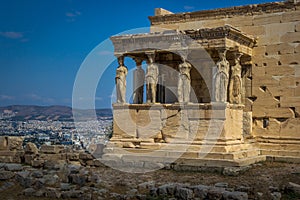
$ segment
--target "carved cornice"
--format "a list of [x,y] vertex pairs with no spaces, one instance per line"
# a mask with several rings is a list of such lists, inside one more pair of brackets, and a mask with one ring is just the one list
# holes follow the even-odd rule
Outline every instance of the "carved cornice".
[[225,41],[230,41],[237,45],[245,47],[247,49],[251,49],[255,44],[255,39],[251,36],[249,36],[234,28],[227,25],[223,27],[200,29],[196,30],[174,31],[166,31],[157,33],[137,34],[129,35],[113,36],[110,38],[114,44],[115,50],[115,54],[127,54],[135,52],[145,52],[151,50],[164,51],[176,51],[186,47],[191,48],[199,48],[199,47],[208,49],[219,48],[225,48],[229,49],[237,46],[229,46]]
[[168,24],[183,22],[201,20],[214,19],[218,19],[226,17],[252,15],[256,15],[266,13],[274,13],[295,10],[297,6],[300,6],[300,3],[295,3],[292,1],[287,1],[283,2],[277,2],[254,5],[239,6],[235,7],[217,9],[213,10],[208,10],[192,12],[181,13],[175,14],[171,14],[155,16],[150,16],[148,17],[151,23],[151,25]]
[[234,41],[240,43],[238,44],[243,45],[252,48],[255,44],[256,43],[255,38],[252,37],[243,33],[237,29],[236,29],[231,26],[227,25],[223,27],[222,27],[206,29],[192,30],[188,30],[184,31],[188,36],[195,40],[199,40],[208,39],[208,40],[213,39],[219,39],[226,38]]

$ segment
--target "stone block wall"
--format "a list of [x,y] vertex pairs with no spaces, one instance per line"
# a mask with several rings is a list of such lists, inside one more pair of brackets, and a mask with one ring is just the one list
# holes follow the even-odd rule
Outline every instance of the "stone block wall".
[[[139,142],[162,143],[169,143],[200,142],[205,140],[210,141],[220,141],[218,140],[229,141],[233,140],[240,141],[243,139],[243,106],[219,103],[213,104],[193,104],[187,105],[171,104],[159,105],[161,104],[147,105],[114,105],[114,133],[111,141],[119,142],[123,142],[123,147],[135,147],[134,144],[139,144]],[[133,144],[128,145],[128,141]]]
[[245,105],[245,111],[252,112],[253,126],[253,136],[263,143],[269,143],[280,144],[287,143],[292,145],[297,144],[300,151],[300,43],[300,3],[295,3],[291,1],[284,2],[279,2],[220,9],[208,11],[203,11],[179,14],[172,14],[149,17],[151,24],[151,31],[160,31],[166,29],[175,29],[184,30],[204,28],[211,28],[223,26],[227,24],[232,26],[247,34],[251,35],[257,38],[257,45],[253,48],[252,65],[252,70],[246,80],[248,88]]

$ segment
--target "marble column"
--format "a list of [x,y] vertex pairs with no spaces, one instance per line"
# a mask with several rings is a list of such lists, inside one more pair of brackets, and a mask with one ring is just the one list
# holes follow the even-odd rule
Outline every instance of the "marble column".
[[156,92],[157,88],[158,78],[159,73],[157,64],[155,62],[155,53],[153,52],[149,53],[147,53],[148,59],[148,64],[146,72],[146,81],[147,99],[147,103],[156,103]]
[[134,72],[134,87],[133,85],[134,90],[133,103],[136,104],[142,104],[143,102],[144,87],[145,77],[145,73],[143,69],[142,70],[142,65],[143,59],[136,57],[134,58],[133,58],[136,63],[136,68]]
[[119,65],[116,71],[116,75],[115,79],[116,87],[117,99],[117,103],[125,103],[126,101],[126,78],[128,71],[127,67],[125,66],[124,65],[124,57],[123,55],[118,57],[118,61]]
[[183,63],[179,64],[178,68],[179,68],[178,88],[178,99],[179,103],[186,103],[190,102],[190,97],[191,83],[190,72],[191,68],[191,64],[189,62],[188,63],[184,57],[183,59]]
[[235,104],[241,104],[242,102],[242,77],[241,79],[242,68],[240,63],[240,59],[242,55],[242,54],[237,52],[233,55],[235,56],[234,61],[235,59],[235,63],[232,67],[231,65],[231,73],[229,87],[229,102]]
[[215,101],[218,102],[227,102],[228,100],[227,101],[228,91],[227,93],[228,88],[229,76],[229,71],[230,65],[228,61],[226,59],[226,54],[227,50],[219,50],[219,56],[220,60],[216,63],[217,70],[215,76],[214,75],[215,85],[215,91],[214,89],[215,95],[214,93]]

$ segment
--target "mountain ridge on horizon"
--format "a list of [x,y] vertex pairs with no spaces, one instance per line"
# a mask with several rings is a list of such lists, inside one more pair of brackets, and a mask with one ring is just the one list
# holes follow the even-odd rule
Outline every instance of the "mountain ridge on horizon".
[[[56,105],[45,106],[33,105],[10,105],[8,106],[4,106],[0,107],[0,115],[1,119],[8,119],[24,121],[29,120],[44,120],[67,121],[73,121],[73,110],[75,110],[80,117],[75,118],[79,118],[81,120],[93,120],[93,115],[92,109],[74,109],[68,106]],[[112,110],[109,108],[104,108],[102,109],[95,109],[97,117],[112,117]]]

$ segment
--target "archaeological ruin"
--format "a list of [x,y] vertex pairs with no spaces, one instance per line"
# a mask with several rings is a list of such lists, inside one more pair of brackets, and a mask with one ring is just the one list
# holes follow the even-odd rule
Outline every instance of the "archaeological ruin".
[[[119,64],[116,74],[116,83],[117,101],[113,106],[114,123],[113,136],[105,149],[102,160],[107,163],[120,162],[144,166],[149,162],[186,167],[190,166],[203,167],[240,167],[267,160],[300,162],[300,12],[300,3],[293,1],[278,2],[175,14],[161,8],[155,9],[155,15],[148,17],[151,23],[150,32],[145,34],[121,35],[111,37]],[[136,64],[133,81],[126,79],[128,70],[124,63],[125,56],[133,59]],[[125,101],[126,87],[130,84],[134,84],[133,102]],[[147,66],[145,72],[141,67],[143,63]]]

